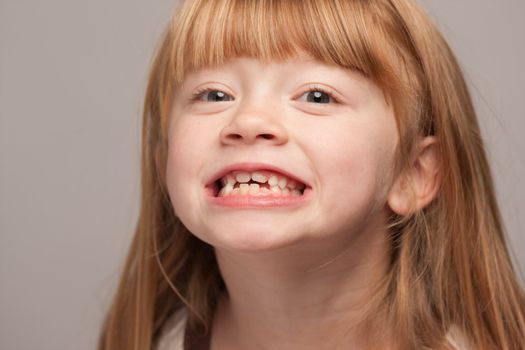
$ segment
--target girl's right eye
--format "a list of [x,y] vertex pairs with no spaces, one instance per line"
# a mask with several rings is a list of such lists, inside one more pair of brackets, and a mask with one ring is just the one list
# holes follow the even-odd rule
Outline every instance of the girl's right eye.
[[196,101],[205,102],[225,102],[232,101],[235,99],[228,94],[222,91],[208,88],[204,88],[204,89],[197,91],[193,94],[192,100]]

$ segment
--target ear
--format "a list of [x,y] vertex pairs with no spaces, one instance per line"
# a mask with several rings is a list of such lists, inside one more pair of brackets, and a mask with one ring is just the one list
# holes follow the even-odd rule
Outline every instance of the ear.
[[397,178],[389,192],[387,203],[391,210],[399,215],[404,216],[419,210],[427,206],[435,197],[441,184],[440,174],[439,153],[437,139],[433,136],[428,136],[419,141],[417,146],[409,168]]

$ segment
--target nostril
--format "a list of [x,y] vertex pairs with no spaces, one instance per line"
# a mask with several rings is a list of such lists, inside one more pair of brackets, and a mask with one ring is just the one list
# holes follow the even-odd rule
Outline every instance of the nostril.
[[270,134],[261,134],[260,136],[265,139],[270,140],[274,138],[274,135]]

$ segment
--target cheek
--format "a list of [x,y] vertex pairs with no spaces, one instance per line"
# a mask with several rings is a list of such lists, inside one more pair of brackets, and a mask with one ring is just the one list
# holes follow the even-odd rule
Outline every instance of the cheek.
[[176,184],[186,177],[191,176],[192,160],[196,154],[196,149],[190,146],[191,144],[187,138],[188,133],[182,132],[175,130],[170,134],[170,138],[168,142],[168,146],[167,165],[166,163],[168,185],[172,185]]
[[368,211],[378,207],[386,200],[393,162],[396,143],[396,134],[376,128],[372,129],[358,129],[354,127],[344,132],[335,129],[330,138],[326,137],[320,140],[318,156],[318,160],[321,182],[321,192],[322,200],[328,203],[329,210],[340,211],[342,206],[346,208],[350,207],[356,211]]
[[169,137],[166,170],[166,177],[168,192],[176,214],[179,217],[186,216],[192,213],[186,213],[191,206],[189,201],[197,195],[193,192],[199,187],[191,186],[193,182],[198,183],[199,161],[199,153],[202,158],[202,149],[199,143],[194,143],[196,130],[192,130],[181,123],[177,123],[171,126]]
[[183,115],[174,120],[170,127],[169,134],[167,167],[175,178],[178,174],[193,178],[200,174],[198,172],[206,160],[205,157],[209,154],[213,144],[217,141],[218,136],[217,128],[212,124],[199,121],[198,117],[189,115]]
[[195,142],[195,140],[204,140],[204,135],[201,135],[202,132],[202,128],[197,127],[190,122],[189,118],[180,117],[170,125],[168,147],[169,147],[169,151],[172,156],[168,161],[173,161],[177,164],[194,158],[199,152],[200,143]]

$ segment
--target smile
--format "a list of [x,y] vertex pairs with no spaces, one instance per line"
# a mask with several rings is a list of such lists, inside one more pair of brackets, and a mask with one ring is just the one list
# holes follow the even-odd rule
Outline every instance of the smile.
[[232,207],[276,207],[287,206],[297,204],[306,200],[311,191],[310,187],[302,181],[281,169],[271,166],[260,164],[249,164],[245,163],[227,167],[217,174],[211,182],[206,186],[209,200],[213,203],[218,205]]
[[281,174],[269,171],[256,171],[252,172],[238,171],[234,171],[224,176],[216,183],[216,187],[219,191],[217,197],[252,195],[253,196],[292,196],[297,197],[302,195],[306,185],[289,178]]

